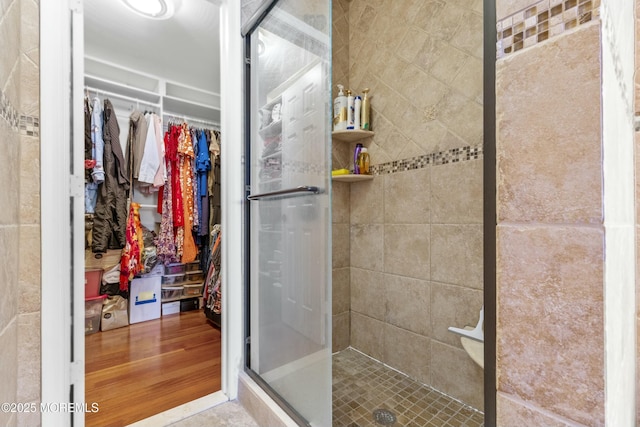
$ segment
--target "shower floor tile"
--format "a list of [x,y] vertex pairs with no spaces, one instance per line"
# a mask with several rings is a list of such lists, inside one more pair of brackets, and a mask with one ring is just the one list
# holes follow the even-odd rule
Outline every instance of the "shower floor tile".
[[[353,349],[349,349],[333,354],[333,427],[366,427],[370,426],[417,427],[482,427],[484,423],[484,414],[414,380]],[[375,410],[385,410],[390,412],[379,412],[374,415]]]

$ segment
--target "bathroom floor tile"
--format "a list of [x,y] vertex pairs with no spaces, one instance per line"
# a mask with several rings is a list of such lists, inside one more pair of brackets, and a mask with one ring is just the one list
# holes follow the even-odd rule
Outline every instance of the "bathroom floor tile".
[[414,380],[355,350],[350,348],[333,355],[333,427],[358,426],[389,426],[398,427],[419,426],[484,427],[484,414],[479,411]]

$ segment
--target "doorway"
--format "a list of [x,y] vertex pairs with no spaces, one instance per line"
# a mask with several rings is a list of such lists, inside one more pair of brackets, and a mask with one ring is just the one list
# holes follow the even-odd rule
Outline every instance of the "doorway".
[[[210,30],[219,26],[219,7],[205,0],[185,4],[166,2],[166,8],[151,16],[132,8],[129,2],[106,3],[84,0],[84,90],[94,158],[103,150],[104,181],[97,185],[100,162],[94,167],[86,185],[85,211],[86,239],[85,268],[100,279],[99,287],[86,294],[87,316],[85,343],[85,400],[99,403],[101,411],[86,413],[86,425],[127,425],[221,390],[221,319],[220,256],[222,235],[220,221],[220,158],[219,33]],[[129,232],[132,222],[139,235],[133,240]],[[93,207],[90,186],[98,193]],[[104,225],[116,231],[105,236]],[[103,308],[101,318],[90,311]],[[181,60],[187,50],[191,60]],[[109,179],[113,171],[118,180]],[[112,154],[116,161],[109,163]]]

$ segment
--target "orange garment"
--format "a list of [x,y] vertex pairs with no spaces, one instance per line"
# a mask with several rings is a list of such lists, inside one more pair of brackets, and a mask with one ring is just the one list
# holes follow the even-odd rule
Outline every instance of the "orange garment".
[[193,169],[192,165],[195,155],[192,144],[190,132],[186,123],[183,123],[178,148],[178,154],[180,161],[180,176],[181,192],[183,201],[184,217],[184,237],[181,260],[182,263],[188,263],[194,261],[196,258],[198,250],[193,237],[192,230],[194,203],[194,183],[192,171]]

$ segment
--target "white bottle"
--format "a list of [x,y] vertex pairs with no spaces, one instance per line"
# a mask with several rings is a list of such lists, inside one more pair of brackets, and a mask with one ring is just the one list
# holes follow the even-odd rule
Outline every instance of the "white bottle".
[[356,96],[354,100],[354,124],[353,128],[359,130],[361,126],[361,114],[362,100],[360,96]]
[[334,130],[345,130],[347,127],[347,98],[343,91],[344,87],[340,84],[337,85],[339,91],[338,95],[334,101],[334,116],[333,120],[334,126]]
[[347,124],[346,129],[349,130],[353,130],[354,128],[354,98],[352,94],[351,90],[347,90]]

